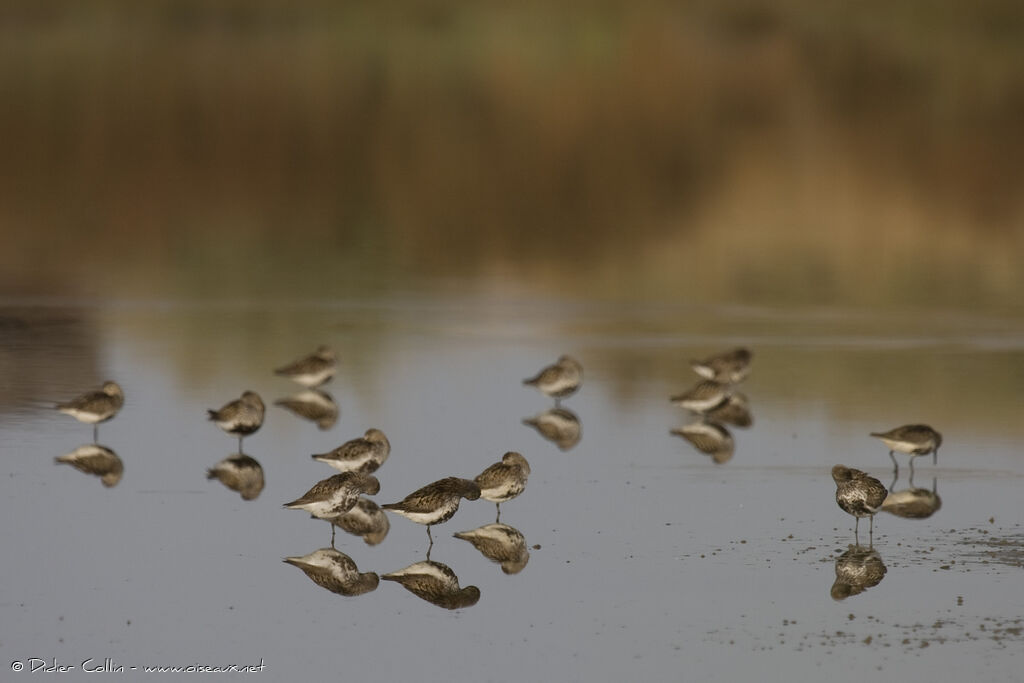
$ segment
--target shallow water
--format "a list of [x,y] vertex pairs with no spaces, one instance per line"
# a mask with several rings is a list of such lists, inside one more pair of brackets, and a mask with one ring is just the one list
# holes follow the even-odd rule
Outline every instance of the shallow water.
[[[868,313],[635,307],[494,298],[424,296],[338,303],[133,301],[106,303],[9,301],[3,311],[2,485],[0,517],[8,545],[0,647],[7,661],[123,666],[258,665],[275,678],[300,670],[315,676],[381,680],[453,670],[454,680],[738,680],[750,678],[856,680],[873,673],[906,680],[1011,680],[1021,668],[1022,610],[1016,594],[1024,553],[1019,491],[1024,480],[1018,388],[1024,361],[1024,327],[1013,319],[883,319]],[[369,426],[384,429],[393,445],[375,501],[391,502],[444,475],[474,476],[509,450],[522,451],[533,467],[526,493],[502,506],[501,522],[521,531],[531,551],[527,565],[512,575],[451,534],[495,521],[493,503],[464,501],[453,520],[435,527],[431,559],[449,565],[464,585],[480,587],[479,603],[456,611],[442,609],[387,581],[368,594],[344,598],[326,591],[280,560],[330,545],[328,524],[280,507],[334,471],[308,457],[362,434]],[[916,421],[929,422],[945,434],[937,465],[917,458],[914,485],[938,492],[942,506],[925,520],[878,514],[872,544],[886,571],[880,583],[840,601],[832,598],[838,559],[854,541],[853,519],[836,507],[830,469],[837,461],[867,470],[890,486],[893,470],[887,451],[866,433]],[[740,388],[749,398],[753,425],[731,428],[733,456],[720,466],[670,431],[689,421],[667,398],[697,381],[686,361],[741,343],[754,349],[754,370]],[[128,399],[120,416],[100,426],[99,440],[122,458],[125,475],[113,489],[52,459],[90,441],[92,429],[48,407],[110,377],[120,381]],[[243,447],[264,468],[266,487],[252,502],[204,477],[207,468],[236,450],[236,441],[205,420],[205,409],[219,406],[245,389],[257,390],[268,404],[266,423]],[[336,423],[324,430],[270,403],[301,389],[269,371],[321,343],[339,350],[339,372],[325,388],[340,408]],[[548,410],[552,401],[519,382],[566,351],[585,364],[584,388],[562,404],[580,420],[581,438],[563,449],[520,421]],[[425,528],[391,515],[391,531],[377,547],[339,531],[336,545],[363,570],[385,574],[426,558]],[[894,490],[910,487],[905,455]]]

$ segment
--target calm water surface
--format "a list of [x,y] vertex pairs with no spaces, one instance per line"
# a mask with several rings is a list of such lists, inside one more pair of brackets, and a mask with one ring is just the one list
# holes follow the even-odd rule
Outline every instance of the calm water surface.
[[[33,658],[79,667],[86,658],[125,667],[260,664],[273,680],[303,672],[321,678],[384,681],[410,676],[459,680],[857,680],[878,674],[890,680],[1013,680],[1023,665],[1024,608],[1019,590],[1024,552],[1020,395],[1024,371],[1024,324],[1014,319],[850,311],[640,307],[466,297],[398,297],[351,302],[107,302],[7,301],[2,310],[0,519],[7,545],[0,639],[4,667]],[[464,501],[454,519],[435,528],[432,556],[482,593],[476,606],[444,610],[389,582],[359,597],[328,593],[281,559],[330,545],[328,524],[280,507],[334,471],[309,459],[371,428],[383,428],[393,447],[375,500],[385,504],[445,475],[473,477],[508,450],[521,451],[533,466],[526,493],[502,506],[501,521],[524,534],[531,556],[521,572],[508,574],[454,534],[495,521],[493,503]],[[853,519],[836,507],[830,467],[841,462],[893,482],[887,449],[867,433],[917,421],[931,423],[946,437],[935,466],[927,456],[916,460],[914,486],[938,492],[942,506],[925,520],[878,514],[873,547],[886,572],[878,584],[838,601],[832,597],[839,559],[853,543]],[[750,399],[752,426],[729,429],[735,444],[732,458],[720,465],[671,432],[689,420],[668,398],[696,382],[687,360],[741,343],[755,350],[754,370],[741,389]],[[127,405],[98,435],[124,462],[124,478],[113,489],[52,459],[91,440],[91,428],[49,408],[109,377],[122,383]],[[235,451],[235,441],[205,419],[205,408],[218,407],[249,388],[268,403],[266,423],[243,447],[265,470],[266,488],[251,502],[204,476],[207,468]],[[341,409],[337,422],[326,431],[270,403],[300,389],[269,371],[324,342],[339,350],[339,374],[325,387]],[[520,381],[567,351],[586,366],[584,388],[562,404],[579,419],[582,437],[564,450],[521,422],[552,407],[552,402]],[[363,570],[384,574],[426,558],[425,528],[392,515],[390,534],[376,547],[339,531],[336,545]],[[910,488],[904,455],[895,490]]]

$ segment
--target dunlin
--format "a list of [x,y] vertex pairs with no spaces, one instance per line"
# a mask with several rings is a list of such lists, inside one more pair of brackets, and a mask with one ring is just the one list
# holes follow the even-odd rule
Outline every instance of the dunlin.
[[363,437],[348,441],[329,452],[320,454],[312,454],[313,459],[326,464],[342,472],[355,471],[369,473],[376,471],[390,455],[390,444],[384,433],[380,429],[372,428],[365,431]]
[[339,408],[330,394],[316,389],[307,389],[288,397],[276,400],[275,405],[281,406],[296,415],[315,423],[322,430],[330,429],[336,422],[339,415]]
[[556,403],[562,399],[575,393],[581,385],[583,369],[580,363],[568,355],[562,355],[554,365],[547,366],[534,377],[523,380],[523,384],[535,387],[545,394],[556,399]]
[[877,479],[868,475],[862,471],[836,464],[832,469],[832,476],[837,486],[835,497],[837,503],[842,510],[855,517],[855,541],[859,524],[859,519],[866,516],[870,518],[869,537],[873,532],[873,517],[880,509],[887,495],[887,491],[884,485]]
[[496,503],[497,514],[500,521],[500,503],[508,501],[522,493],[525,488],[530,471],[530,467],[526,459],[520,453],[511,451],[504,454],[501,461],[493,464],[488,467],[474,479],[480,491],[480,497]]
[[480,590],[475,586],[459,587],[458,578],[448,565],[428,560],[415,563],[401,570],[382,575],[380,579],[398,582],[406,589],[422,599],[440,607],[451,610],[472,606],[476,604],[480,597]]
[[225,432],[238,435],[240,453],[242,450],[242,440],[244,436],[254,433],[261,427],[264,418],[265,406],[259,395],[251,391],[245,391],[240,398],[226,404],[218,410],[207,410],[209,419]]
[[426,525],[431,547],[433,543],[430,526],[448,521],[458,509],[461,498],[469,500],[477,500],[481,494],[480,487],[473,481],[456,477],[448,477],[427,485],[413,492],[397,503],[381,505],[383,509],[392,511],[420,524]]
[[831,597],[838,602],[850,596],[856,595],[880,583],[884,577],[887,570],[878,552],[871,548],[865,548],[858,545],[851,545],[848,550],[838,557],[835,562],[835,581],[830,591]]
[[673,429],[671,433],[683,438],[699,451],[710,456],[716,464],[722,464],[731,460],[734,454],[734,440],[730,432],[723,426],[716,423],[699,421],[686,425],[681,428]]
[[519,530],[501,523],[494,523],[482,526],[472,530],[454,533],[454,537],[470,542],[482,555],[493,562],[500,564],[504,574],[515,574],[521,571],[527,564],[530,556],[524,536]]
[[304,386],[312,388],[321,385],[332,378],[336,369],[336,357],[334,351],[327,346],[321,345],[312,354],[280,368],[274,370],[275,374],[286,377]]
[[111,419],[117,414],[124,404],[124,394],[121,388],[116,382],[108,381],[102,385],[101,389],[83,394],[67,402],[56,405],[56,409],[61,412],[75,417],[78,421],[94,425],[94,444],[98,439],[98,424]]
[[375,590],[379,583],[379,576],[373,572],[360,573],[356,564],[350,557],[332,548],[323,548],[301,557],[286,557],[283,561],[301,569],[313,582],[331,592],[345,596],[355,596]]
[[581,424],[579,419],[572,411],[559,407],[554,407],[531,418],[523,418],[522,423],[532,427],[538,431],[542,437],[555,444],[560,450],[565,451],[574,447],[581,440]]
[[367,474],[352,472],[344,472],[319,481],[300,498],[285,504],[285,508],[305,510],[315,517],[322,519],[329,520],[352,509],[358,502],[359,495],[365,493],[371,495],[379,493],[380,485],[376,477]]
[[913,459],[921,455],[933,453],[933,464],[937,462],[937,452],[942,442],[941,434],[929,426],[921,424],[913,424],[897,427],[886,432],[870,433],[871,436],[881,439],[890,449],[889,453],[898,474],[898,464],[894,455],[894,451],[909,454],[911,471],[913,471]]
[[121,480],[123,473],[123,462],[116,453],[107,447],[96,444],[87,444],[79,447],[67,454],[54,458],[57,464],[67,464],[84,473],[99,476],[104,486],[113,487]]
[[721,406],[728,402],[730,394],[730,386],[711,380],[705,380],[699,382],[688,391],[671,397],[669,401],[694,413],[703,414]]
[[691,366],[698,375],[707,379],[725,383],[736,383],[742,381],[749,373],[752,354],[747,348],[737,348],[730,351],[709,357],[703,360],[691,360]]
[[384,511],[374,502],[363,497],[359,497],[356,503],[349,511],[327,519],[335,526],[350,534],[362,537],[366,545],[375,546],[382,542],[390,530],[390,523]]
[[238,492],[243,500],[252,500],[258,497],[265,485],[264,472],[259,462],[252,457],[239,453],[230,456],[222,460],[207,471],[207,479],[217,479],[229,489]]

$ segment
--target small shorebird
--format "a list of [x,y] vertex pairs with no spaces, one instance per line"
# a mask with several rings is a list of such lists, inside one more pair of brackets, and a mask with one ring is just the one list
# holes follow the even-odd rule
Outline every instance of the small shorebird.
[[670,397],[671,402],[697,414],[703,414],[724,405],[729,401],[730,391],[729,386],[712,380],[702,380],[686,392]]
[[355,596],[375,590],[379,583],[379,576],[373,572],[360,573],[356,564],[350,557],[332,548],[322,548],[304,556],[284,558],[284,562],[300,569],[317,585],[331,592],[345,596]]
[[230,456],[222,460],[207,471],[207,479],[217,479],[229,489],[238,492],[243,500],[252,500],[258,497],[265,485],[264,472],[259,462],[252,457],[239,453]]
[[873,517],[880,509],[888,493],[884,485],[877,479],[868,475],[862,471],[836,464],[832,469],[832,476],[837,486],[835,497],[837,503],[842,510],[855,517],[855,539],[856,541],[860,517],[868,516],[870,520],[869,539],[873,533]]
[[329,452],[320,454],[312,454],[313,459],[326,464],[342,472],[353,471],[371,473],[377,470],[390,455],[390,444],[384,433],[380,429],[372,428],[365,431],[363,437],[350,440]]
[[336,423],[339,413],[339,408],[330,394],[316,389],[307,389],[288,397],[276,400],[274,404],[283,407],[298,416],[316,423],[321,430],[329,429]]
[[858,545],[850,545],[847,551],[838,557],[835,562],[835,571],[836,579],[830,591],[833,600],[840,601],[857,594],[880,583],[884,577],[887,570],[878,552],[871,548],[865,548]]
[[116,382],[106,381],[99,390],[87,392],[67,402],[56,405],[56,409],[61,412],[72,416],[81,422],[94,425],[94,443],[98,441],[98,424],[110,420],[117,414],[124,404],[124,394],[121,388]]
[[379,492],[380,484],[375,476],[353,472],[347,472],[334,475],[318,482],[301,497],[283,505],[287,508],[305,510],[315,517],[328,520],[339,514],[347,512],[356,505],[359,495],[363,493],[374,495]]
[[508,501],[522,493],[525,488],[530,471],[530,467],[524,456],[517,452],[510,451],[504,454],[501,461],[488,467],[473,480],[480,489],[480,498],[495,502],[498,517],[500,521],[500,503]]
[[535,387],[545,394],[554,398],[557,405],[560,400],[575,393],[581,385],[583,369],[580,363],[568,355],[562,355],[554,365],[547,366],[534,377],[523,380],[523,384]]
[[684,438],[697,450],[712,457],[715,464],[722,464],[731,460],[734,454],[734,440],[731,434],[724,426],[711,422],[698,421],[670,431],[672,434]]
[[67,464],[84,473],[99,476],[104,486],[113,487],[121,480],[123,473],[123,462],[111,449],[97,444],[87,444],[79,447],[67,454],[55,458],[56,464]]
[[336,370],[336,358],[335,353],[329,346],[321,345],[310,355],[274,370],[275,374],[286,377],[302,385],[310,388],[318,386],[326,382],[332,378]]
[[560,450],[565,451],[570,449],[578,443],[581,437],[581,424],[579,419],[573,412],[561,407],[554,407],[531,418],[523,418],[522,423],[536,429],[541,436],[556,445]]
[[503,572],[507,574],[516,574],[525,567],[529,559],[529,553],[523,533],[514,528],[499,522],[482,526],[472,530],[454,533],[454,537],[470,542],[482,555],[493,562],[500,564]]
[[355,505],[348,511],[327,519],[335,526],[350,534],[362,537],[366,545],[375,546],[382,542],[390,530],[390,523],[385,513],[375,502],[363,497],[359,497]]
[[747,348],[737,348],[727,352],[711,356],[703,360],[691,360],[691,367],[699,375],[707,379],[725,383],[737,383],[743,380],[749,373],[752,354]]
[[431,547],[433,541],[430,531],[430,526],[448,521],[457,512],[461,498],[469,500],[477,500],[481,494],[480,487],[473,481],[456,477],[450,477],[430,483],[408,495],[400,502],[382,505],[383,509],[392,511],[420,524],[426,525]]
[[209,419],[225,432],[238,435],[240,453],[242,450],[242,440],[244,436],[254,433],[261,427],[264,418],[265,406],[259,395],[251,391],[245,391],[240,398],[227,403],[218,410],[207,410]]
[[380,579],[398,582],[406,589],[422,599],[440,607],[451,610],[472,606],[476,604],[480,597],[480,590],[475,586],[459,587],[458,578],[448,565],[428,560],[415,563],[401,570],[382,575]]
[[929,426],[921,424],[912,424],[898,427],[885,432],[871,433],[871,436],[881,439],[890,449],[889,453],[898,475],[898,464],[893,451],[909,454],[911,471],[913,471],[913,459],[921,455],[933,453],[933,464],[937,463],[937,452],[942,442],[941,434]]

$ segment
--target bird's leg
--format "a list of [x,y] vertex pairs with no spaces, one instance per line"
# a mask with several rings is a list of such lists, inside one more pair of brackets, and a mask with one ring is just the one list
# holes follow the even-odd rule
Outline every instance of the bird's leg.
[[894,471],[898,477],[898,463],[896,459],[892,450],[890,450],[889,453],[891,459],[892,459],[894,466]]
[[332,536],[331,537],[331,547],[334,548],[335,546],[335,535],[336,531],[335,526],[334,524],[329,522],[331,527]]
[[94,423],[94,428],[93,426],[94,432],[94,444],[99,442],[98,441],[98,423]]
[[933,465],[937,464],[937,454],[938,448],[936,447],[933,451]]
[[431,546],[433,545],[433,541],[430,529],[430,525],[427,525],[427,533],[430,545]]
[[911,488],[913,485],[912,480],[914,473],[914,456],[911,456],[909,463],[910,473],[910,482]]
[[898,479],[898,473],[894,471],[894,477],[892,482],[890,486],[889,487],[889,491],[893,491],[896,483]]
[[496,519],[496,523],[500,523],[500,503],[496,503],[496,512],[497,510]]
[[873,547],[873,514],[869,518],[870,521],[869,526],[869,549]]
[[859,539],[858,535],[859,523],[859,517],[855,517],[855,545],[859,546]]
[[238,450],[239,454],[243,454],[242,444],[243,436],[244,435],[239,434],[238,441]]

